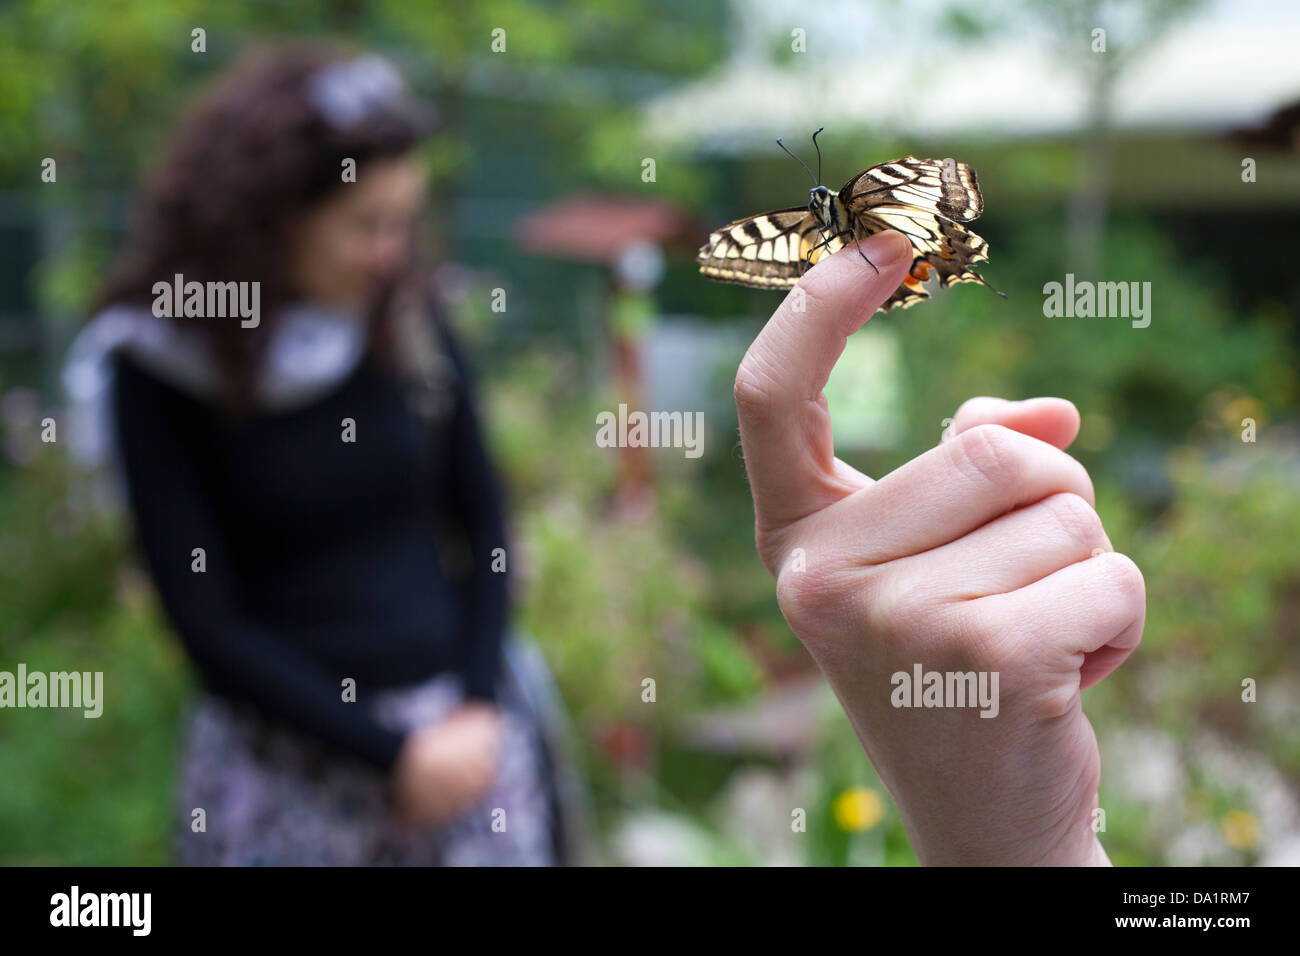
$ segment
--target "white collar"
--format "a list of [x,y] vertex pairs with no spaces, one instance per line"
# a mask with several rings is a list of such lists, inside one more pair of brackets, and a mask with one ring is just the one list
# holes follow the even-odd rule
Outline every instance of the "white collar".
[[[112,305],[94,317],[73,340],[61,375],[71,414],[69,448],[74,459],[91,468],[105,464],[115,458],[111,397],[115,356],[120,350],[179,389],[215,404],[220,390],[219,371],[205,337],[199,329],[178,327],[171,319],[156,317],[148,307]],[[367,347],[366,322],[357,314],[340,311],[303,301],[285,306],[279,313],[256,384],[258,408],[279,412],[308,404],[342,382],[359,365]]]

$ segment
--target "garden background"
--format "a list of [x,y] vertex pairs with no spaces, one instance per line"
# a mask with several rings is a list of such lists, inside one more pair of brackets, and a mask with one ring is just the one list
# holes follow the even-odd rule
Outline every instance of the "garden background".
[[[1300,269],[1300,61],[1300,13],[1282,3],[991,3],[791,3],[706,0],[491,0],[455,5],[409,0],[282,2],[10,0],[0,17],[0,669],[104,670],[108,703],[97,721],[74,712],[13,710],[0,714],[0,864],[164,864],[178,726],[195,681],[132,555],[121,515],[93,504],[60,443],[40,441],[42,418],[60,419],[59,363],[130,220],[131,195],[185,98],[254,42],[272,38],[332,37],[391,56],[452,123],[425,155],[435,185],[427,223],[480,377],[492,445],[509,486],[520,583],[515,614],[549,659],[576,730],[597,859],[614,863],[915,864],[897,813],[815,668],[781,618],[771,581],[758,559],[729,386],[742,353],[780,296],[706,282],[692,260],[709,229],[742,215],[803,203],[808,176],[772,142],[778,136],[812,166],[811,132],[820,126],[824,181],[834,189],[865,166],[906,154],[960,158],[977,168],[987,207],[976,228],[992,248],[983,272],[1009,299],[968,284],[872,322],[853,338],[828,388],[840,456],[872,476],[888,471],[936,443],[959,403],[974,395],[1069,397],[1084,416],[1074,453],[1091,472],[1110,540],[1141,567],[1149,590],[1146,634],[1136,655],[1083,699],[1102,744],[1106,848],[1115,864],[1300,863]],[[663,448],[637,458],[595,445],[596,415],[630,398],[649,408],[705,411],[704,455]],[[1151,283],[1151,322],[1045,316],[1043,285],[1075,278]],[[592,228],[638,232],[622,259],[605,261],[562,240],[574,217]],[[793,807],[807,809],[808,833],[791,832]],[[658,702],[641,702],[645,676],[656,678]],[[41,181],[44,158],[57,160],[57,181]]]

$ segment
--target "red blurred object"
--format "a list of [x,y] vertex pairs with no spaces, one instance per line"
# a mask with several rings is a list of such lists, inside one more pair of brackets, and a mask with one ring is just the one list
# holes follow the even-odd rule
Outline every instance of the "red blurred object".
[[[512,231],[526,252],[547,257],[602,265],[609,279],[609,312],[612,316],[620,296],[648,291],[658,280],[662,258],[661,250],[684,249],[694,255],[703,231],[697,221],[673,201],[654,197],[582,192],[561,198],[516,222]],[[640,519],[655,513],[654,478],[649,448],[637,446],[620,447],[618,489],[614,502],[619,515]],[[620,400],[633,409],[644,409],[645,386],[640,333],[618,328],[612,320],[609,327],[611,355]],[[642,289],[629,286],[629,275],[637,272],[624,257],[634,260],[648,248],[652,261]]]
[[694,219],[674,202],[665,199],[595,193],[578,193],[558,200],[523,218],[515,224],[514,234],[527,252],[548,257],[613,265],[627,248],[635,243],[650,241],[667,248],[697,246],[701,231]]
[[650,753],[650,743],[645,733],[637,726],[623,721],[603,727],[597,734],[598,745],[611,763],[621,768],[644,768],[648,765]]

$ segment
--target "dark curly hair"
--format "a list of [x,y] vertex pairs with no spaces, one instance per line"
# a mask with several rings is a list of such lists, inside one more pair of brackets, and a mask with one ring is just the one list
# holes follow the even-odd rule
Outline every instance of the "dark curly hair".
[[[94,302],[92,315],[113,304],[144,304],[153,301],[152,285],[181,272],[187,281],[260,281],[262,320],[256,328],[177,317],[172,321],[196,323],[210,335],[228,409],[243,414],[253,406],[253,386],[279,307],[296,297],[288,275],[286,229],[291,223],[342,185],[342,160],[352,157],[360,170],[367,162],[406,155],[435,128],[432,111],[409,98],[367,110],[357,122],[340,128],[330,123],[310,97],[310,85],[319,70],[355,58],[357,52],[333,45],[295,43],[260,48],[243,58],[198,99],[183,116],[138,201],[137,218],[124,251]],[[370,313],[372,353],[392,363],[402,350],[394,345],[393,314],[399,291],[419,289],[418,277],[428,274],[413,254],[407,273],[388,283]]]

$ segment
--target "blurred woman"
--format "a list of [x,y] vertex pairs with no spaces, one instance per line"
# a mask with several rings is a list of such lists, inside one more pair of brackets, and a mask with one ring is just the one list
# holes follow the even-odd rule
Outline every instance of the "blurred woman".
[[437,125],[431,108],[410,96],[392,65],[380,58],[294,45],[241,62],[187,113],[143,197],[138,223],[74,350],[67,378],[73,390],[101,392],[143,554],[168,615],[207,687],[190,718],[176,821],[178,855],[185,864],[551,864],[557,862],[548,755],[536,719],[502,668],[507,625],[506,539],[499,486],[483,447],[466,365],[412,241],[425,183],[414,149]]

